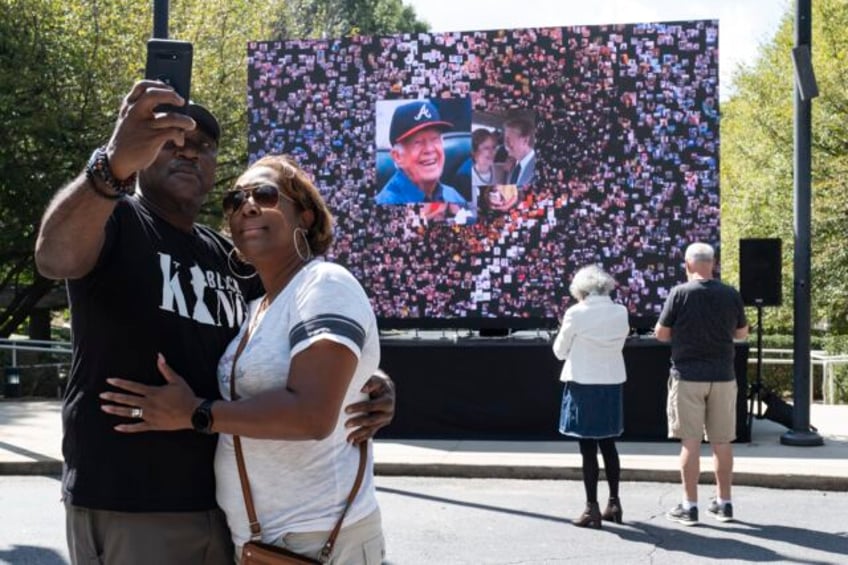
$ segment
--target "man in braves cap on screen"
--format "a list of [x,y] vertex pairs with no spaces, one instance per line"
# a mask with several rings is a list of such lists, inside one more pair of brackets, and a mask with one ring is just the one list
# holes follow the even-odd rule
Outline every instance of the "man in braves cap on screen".
[[398,106],[394,111],[390,127],[389,138],[392,146],[391,155],[397,170],[376,197],[377,204],[398,204],[436,202],[467,205],[466,201],[456,189],[440,182],[445,162],[445,155],[442,138],[442,132],[453,128],[453,124],[442,119],[436,106],[428,100],[418,100]]

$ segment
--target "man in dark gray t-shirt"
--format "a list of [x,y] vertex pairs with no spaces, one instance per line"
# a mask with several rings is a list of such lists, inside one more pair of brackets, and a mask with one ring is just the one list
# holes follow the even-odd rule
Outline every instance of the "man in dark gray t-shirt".
[[748,326],[741,297],[737,290],[713,278],[714,252],[712,247],[704,243],[694,243],[686,249],[685,260],[688,282],[674,287],[667,299],[656,327],[658,340],[671,342],[672,367],[670,372],[668,402],[669,436],[681,439],[681,474],[685,496],[683,502],[667,513],[667,518],[691,526],[698,522],[697,489],[700,472],[700,446],[705,430],[713,452],[717,494],[708,511],[721,521],[731,521],[733,514],[731,492],[733,457],[731,443],[735,437],[737,387],[734,371],[734,340],[747,338]]
[[675,329],[671,334],[672,352],[672,369],[674,377],[687,381],[735,381],[734,366],[734,344],[735,332],[739,325],[747,326],[742,300],[737,290],[715,279],[695,279],[673,288],[665,304],[659,320],[662,326]]

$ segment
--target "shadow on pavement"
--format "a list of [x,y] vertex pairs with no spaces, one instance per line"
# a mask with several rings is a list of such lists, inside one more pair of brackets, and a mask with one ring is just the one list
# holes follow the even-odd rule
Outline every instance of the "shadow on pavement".
[[66,559],[54,550],[42,547],[26,545],[15,545],[9,550],[0,550],[0,562],[5,563],[15,563],[39,565],[67,565]]
[[645,522],[632,522],[623,524],[630,527],[610,527],[605,529],[626,541],[658,546],[667,552],[679,552],[688,556],[698,556],[707,559],[719,560],[723,559],[736,560],[742,559],[747,562],[771,562],[800,563],[812,565],[830,565],[837,561],[826,561],[807,559],[800,560],[789,557],[767,547],[732,538],[719,538],[698,534],[706,528],[717,530],[739,536],[749,535],[756,538],[797,545],[819,551],[833,553],[843,559],[846,540],[844,536],[791,527],[750,524],[742,522],[734,522],[731,527],[724,525],[719,527],[702,521],[695,527],[672,526],[668,527]]
[[420,499],[484,510],[504,513],[514,515],[556,522],[570,523],[570,520],[561,516],[555,516],[544,514],[518,510],[511,508],[471,502],[465,501],[460,501],[453,499],[411,492],[407,490],[403,490],[377,486],[376,491],[384,493],[410,497]]

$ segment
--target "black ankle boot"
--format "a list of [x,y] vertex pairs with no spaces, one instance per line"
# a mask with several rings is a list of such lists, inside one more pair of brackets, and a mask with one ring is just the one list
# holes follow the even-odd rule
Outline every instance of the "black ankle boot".
[[619,524],[622,523],[622,517],[623,513],[621,504],[619,498],[610,498],[608,502],[607,506],[602,515],[602,519],[608,521],[612,521]]
[[581,516],[573,521],[573,524],[579,527],[588,527],[597,529],[601,529],[601,515],[598,503],[596,502],[587,502],[586,508]]

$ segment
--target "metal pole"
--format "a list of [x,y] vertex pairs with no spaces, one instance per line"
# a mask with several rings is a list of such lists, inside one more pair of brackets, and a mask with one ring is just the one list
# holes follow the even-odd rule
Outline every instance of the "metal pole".
[[[794,261],[794,306],[793,429],[783,434],[780,441],[783,445],[814,446],[823,445],[823,438],[810,430],[810,385],[811,379],[810,358],[810,304],[811,248],[810,242],[811,224],[811,100],[802,98],[799,82],[796,78],[794,93],[795,118],[794,123],[794,208],[795,236]],[[796,47],[804,46],[811,47],[811,0],[796,0]]]
[[154,38],[167,39],[169,33],[168,28],[169,8],[169,4],[168,0],[154,0],[154,9],[153,36]]
[[762,419],[762,354],[762,310],[763,308],[761,299],[757,299],[757,347],[758,351],[757,360],[756,389],[757,413],[757,418]]

